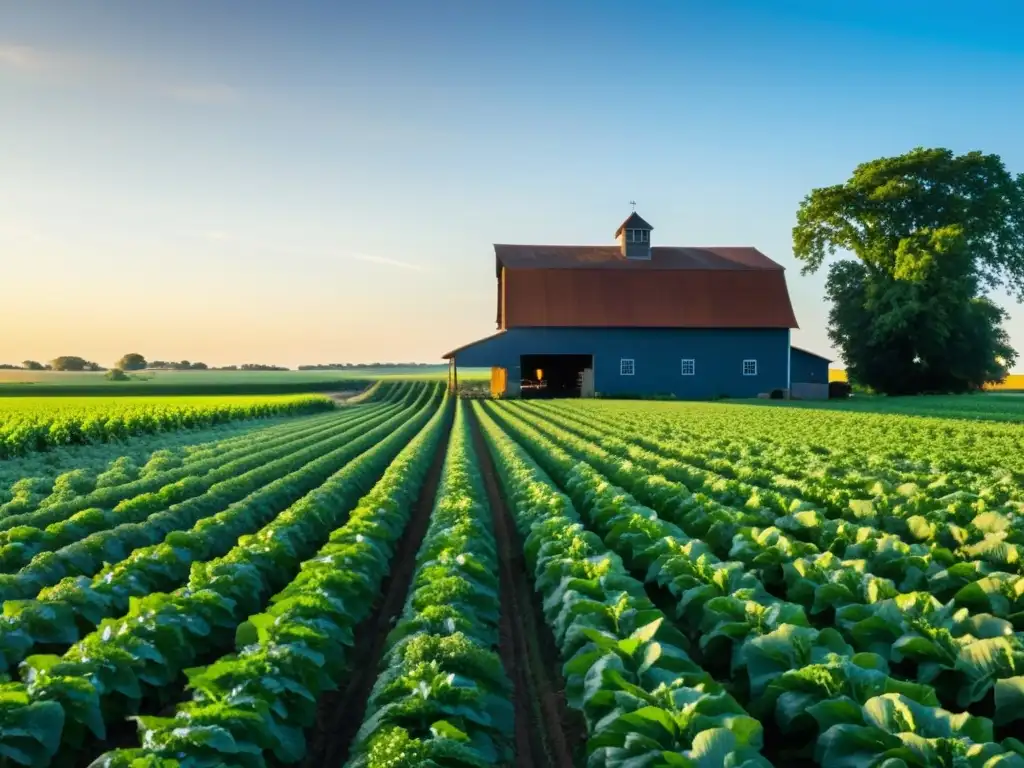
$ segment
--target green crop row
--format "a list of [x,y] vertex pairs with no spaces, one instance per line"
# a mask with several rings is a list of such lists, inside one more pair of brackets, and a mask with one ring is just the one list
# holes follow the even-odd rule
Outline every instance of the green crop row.
[[104,488],[110,488],[183,466],[192,461],[208,458],[211,452],[232,451],[243,439],[263,430],[270,436],[281,436],[290,430],[309,429],[317,420],[331,417],[334,413],[329,411],[302,417],[280,417],[257,421],[235,421],[198,430],[185,430],[138,436],[129,440],[85,446],[66,446],[0,461],[0,525],[12,517],[36,511],[40,507],[58,503]]
[[174,473],[178,479],[165,483],[166,477],[150,478],[109,489],[105,488],[19,516],[18,524],[0,530],[0,571],[12,574],[25,566],[40,553],[52,551],[82,540],[91,534],[110,529],[122,524],[142,522],[152,515],[173,505],[204,494],[218,484],[262,468],[277,458],[291,455],[306,445],[321,443],[324,451],[329,438],[345,433],[358,435],[359,427],[380,416],[381,411],[367,409],[336,415],[320,424],[312,434],[305,433],[296,438],[289,435],[279,440],[257,438],[237,451],[212,458]]
[[[250,533],[317,486],[348,461],[377,443],[406,421],[410,412],[432,397],[430,388],[424,385],[417,400],[388,419],[386,413],[354,434],[346,429],[325,443],[314,443],[261,468],[223,483],[221,487],[153,516],[144,523],[116,527],[57,552],[44,554],[38,570],[16,574],[11,589],[28,590],[41,581],[55,584],[40,591],[36,599],[6,600],[0,623],[0,661],[6,669],[39,644],[73,643],[83,630],[88,632],[101,619],[127,610],[130,600],[157,590],[172,588],[186,577],[192,564],[224,554],[239,535]],[[30,587],[18,584],[21,577],[28,579]],[[66,575],[69,569],[81,575]],[[191,530],[180,530],[192,523]]]
[[[764,711],[767,684],[780,675],[816,664],[839,665],[849,673],[849,664],[869,670],[874,683],[835,689],[828,684],[827,671],[821,671],[822,683],[803,704],[839,700],[841,705],[825,707],[826,714],[813,709],[794,726],[795,713],[776,710],[776,720],[791,746],[803,745],[803,755],[813,753],[821,765],[833,765],[850,746],[851,733],[863,738],[864,764],[902,756],[907,750],[916,749],[926,760],[906,765],[936,765],[946,751],[962,756],[965,765],[1024,765],[1024,759],[1014,752],[1020,746],[1012,741],[1001,746],[993,742],[994,727],[990,719],[965,714],[953,715],[938,708],[935,691],[928,686],[901,682],[888,674],[889,660],[875,653],[856,653],[847,640],[863,646],[858,635],[810,628],[803,606],[773,597],[757,577],[740,563],[719,561],[706,544],[658,515],[505,408],[498,414],[503,424],[564,487],[608,546],[623,554],[630,568],[644,575],[649,587],[667,589],[676,602],[677,614],[708,660],[729,659],[726,671],[739,691],[745,688],[752,712]],[[966,674],[984,678],[999,653],[991,647],[989,657],[978,656]],[[1012,717],[1014,683],[1011,679],[1000,702],[998,684],[996,707]],[[919,646],[918,640],[909,640],[901,649],[909,654]],[[890,710],[907,714],[907,719],[879,714]],[[991,678],[980,696],[992,688]]]
[[332,425],[321,434],[308,437],[292,445],[272,450],[265,464],[220,480],[190,498],[167,506],[168,497],[162,494],[142,494],[111,510],[86,510],[43,531],[27,527],[6,531],[11,537],[4,548],[12,558],[16,552],[43,546],[69,527],[79,525],[86,530],[84,538],[63,544],[57,543],[56,551],[41,551],[15,573],[0,575],[0,596],[4,601],[32,598],[42,589],[70,576],[93,575],[107,562],[118,562],[137,549],[158,543],[171,532],[185,530],[239,502],[270,489],[271,484],[303,468],[311,459],[346,454],[367,428],[374,428],[396,417],[399,412],[389,413],[381,412],[355,422]]
[[[42,478],[25,477],[12,486],[12,500],[3,506],[7,513],[0,517],[0,542],[7,543],[8,538],[1,533],[21,525],[44,527],[90,507],[112,508],[122,501],[143,493],[156,492],[165,486],[193,476],[199,476],[230,461],[251,455],[256,448],[264,449],[283,444],[290,440],[313,434],[327,425],[351,419],[367,408],[320,414],[271,427],[254,429],[250,423],[244,434],[210,444],[175,451],[157,450],[148,455],[147,459],[140,467],[128,453],[103,462],[101,471],[89,472],[88,464],[57,476],[48,486]],[[137,438],[133,443],[152,438]],[[104,446],[109,450],[115,446]]]
[[373,488],[361,498],[344,523],[330,534],[328,542],[311,558],[302,563],[295,578],[271,599],[265,612],[252,614],[234,631],[238,652],[187,672],[192,698],[177,705],[172,717],[136,717],[142,747],[113,750],[94,762],[94,766],[116,768],[144,765],[199,768],[225,765],[264,766],[268,757],[285,764],[299,761],[305,753],[303,730],[315,721],[317,696],[337,688],[348,671],[347,654],[355,642],[355,629],[369,614],[391,566],[391,560],[450,417],[450,406],[445,400],[423,429],[401,450]]
[[330,399],[320,395],[290,395],[264,398],[222,398],[196,402],[182,399],[170,404],[153,402],[141,405],[125,400],[104,403],[88,402],[69,407],[61,403],[23,403],[21,407],[7,407],[0,414],[0,459],[61,445],[84,444],[109,441],[147,433],[202,427],[234,420],[262,418],[281,415],[296,415],[334,408]]
[[525,555],[537,590],[543,597],[544,614],[563,659],[567,704],[585,714],[588,734],[588,768],[627,768],[631,766],[669,766],[754,768],[770,765],[759,753],[762,740],[762,726],[685,653],[686,640],[645,594],[644,586],[628,574],[621,559],[583,525],[569,498],[562,494],[527,452],[510,438],[481,406],[474,404],[518,529],[524,538]]
[[988,468],[1024,472],[1024,435],[1019,424],[1004,424],[968,419],[946,419],[885,414],[858,413],[717,403],[644,403],[579,401],[568,406],[581,412],[638,419],[651,424],[660,423],[668,428],[698,435],[755,441],[802,453],[808,450],[840,455],[850,453],[859,454],[877,465],[892,464],[898,467],[939,467],[941,471],[958,468],[980,470]]
[[[555,413],[545,411],[545,418],[532,425],[570,447],[652,507],[673,515],[673,519],[706,541],[720,555],[748,561],[755,557],[766,568],[772,563],[778,566],[800,556],[814,559],[826,551],[847,559],[868,559],[867,572],[895,580],[901,591],[927,590],[947,599],[957,590],[992,573],[997,580],[986,582],[986,587],[1016,583],[1024,558],[1024,528],[1011,505],[986,511],[982,500],[970,501],[970,494],[954,493],[941,509],[927,509],[917,504],[887,505],[868,499],[853,499],[838,520],[805,500],[695,468],[636,446],[631,432],[628,442],[613,430],[600,430],[560,419]],[[1008,618],[1017,612],[1014,587],[1005,596],[1013,599],[1004,612]],[[782,580],[780,567],[765,580],[769,583]],[[996,569],[1018,572],[1005,575]]]
[[459,401],[448,449],[441,483],[428,530],[417,556],[416,568],[404,612],[389,637],[381,672],[370,696],[362,727],[357,736],[350,768],[379,768],[385,765],[444,765],[453,768],[510,763],[513,710],[510,702],[511,686],[496,650],[498,643],[499,606],[496,548],[485,497],[472,446],[466,407]]
[[[769,589],[777,593],[785,582],[787,599],[822,617],[818,624],[835,623],[859,650],[875,652],[915,673],[918,681],[936,685],[944,702],[964,709],[992,695],[997,725],[1024,718],[1024,675],[1024,634],[1019,632],[1020,580],[1003,572],[970,590],[966,580],[986,572],[975,561],[958,562],[952,552],[907,545],[895,537],[866,526],[823,520],[815,509],[797,509],[788,515],[750,502],[738,509],[715,505],[679,484],[609,460],[603,449],[550,425],[535,423],[531,426],[633,493],[690,536],[698,536],[717,555],[740,562]],[[946,606],[928,591],[947,592],[954,588],[953,600]],[[790,538],[782,529],[794,531],[801,538]],[[607,434],[594,435],[606,447]],[[971,612],[967,604],[990,611]]]
[[[354,441],[347,456],[333,458],[337,465],[322,475],[323,459],[308,463],[303,478],[293,477],[288,484],[302,489],[298,500],[251,536],[244,536],[222,557],[202,562],[195,556],[186,584],[170,594],[156,592],[144,576],[154,560],[133,556],[121,566],[120,575],[129,589],[145,584],[123,617],[101,621],[96,629],[61,656],[39,655],[28,657],[21,666],[22,683],[0,684],[0,743],[9,755],[17,754],[24,765],[47,766],[58,748],[77,751],[93,739],[106,739],[108,724],[138,713],[143,705],[162,706],[184,669],[232,642],[238,624],[263,606],[266,597],[298,573],[300,565],[346,518],[362,493],[367,492],[409,440],[426,424],[437,407],[438,387],[424,387],[424,395],[397,417],[399,423],[388,422]],[[238,534],[225,520],[205,529],[200,538],[234,540]],[[171,556],[176,548],[190,552],[177,541],[167,544]],[[222,754],[230,751],[223,742],[217,747]]]
[[[798,450],[794,445],[752,447],[734,435],[729,440],[740,448],[715,457],[714,441],[722,442],[722,438],[706,434],[684,434],[655,418],[596,418],[594,413],[563,406],[531,406],[527,409],[557,420],[563,427],[598,429],[614,438],[606,448],[629,458],[637,450],[680,461],[696,476],[702,473],[714,483],[743,483],[742,493],[749,495],[753,489],[763,489],[772,495],[813,503],[829,515],[882,526],[892,517],[903,518],[926,513],[949,516],[963,524],[982,512],[1019,512],[1024,506],[1024,492],[1011,473],[999,468],[980,471],[944,467],[935,463],[900,470],[893,462],[865,461],[865,454],[852,450],[825,453]],[[617,439],[616,435],[629,435],[629,442]]]

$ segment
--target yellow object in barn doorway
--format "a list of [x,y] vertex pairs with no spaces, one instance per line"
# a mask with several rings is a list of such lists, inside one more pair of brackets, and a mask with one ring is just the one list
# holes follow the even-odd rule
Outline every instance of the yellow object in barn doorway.
[[505,394],[507,383],[507,369],[500,367],[492,367],[491,372],[491,378],[490,391],[492,397],[499,397]]

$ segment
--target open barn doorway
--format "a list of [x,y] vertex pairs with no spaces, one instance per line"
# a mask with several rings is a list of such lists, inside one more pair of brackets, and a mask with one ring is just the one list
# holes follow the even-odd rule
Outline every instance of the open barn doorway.
[[589,355],[537,355],[521,355],[521,396],[525,398],[544,398],[593,396],[593,357]]

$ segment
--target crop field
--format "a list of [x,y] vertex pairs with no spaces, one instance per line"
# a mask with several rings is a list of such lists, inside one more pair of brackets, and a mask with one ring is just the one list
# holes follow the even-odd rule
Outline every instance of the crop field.
[[236,420],[291,415],[327,410],[334,407],[330,399],[321,395],[288,395],[284,396],[150,397],[82,397],[0,398],[0,459],[58,446],[104,442],[142,434],[210,426]]
[[[988,385],[985,390],[997,392],[1001,391],[1018,392],[1024,392],[1024,374],[1019,373],[1015,374],[1012,373],[1007,375],[1004,380],[996,384]],[[847,371],[843,369],[829,368],[829,381],[848,381]]]
[[761,404],[784,407],[925,416],[955,419],[979,419],[1010,422],[1024,422],[1024,392],[992,391],[970,395],[872,396],[857,395],[844,399],[820,400],[760,401],[749,400],[741,402],[749,404]]
[[437,381],[382,382],[355,404],[325,412],[127,438],[121,443],[65,447],[0,462],[0,765],[132,768],[306,766],[745,767],[1024,768],[1024,720],[1024,436],[1019,425],[991,421],[713,403],[454,400]]
[[[34,371],[18,369],[0,369],[0,396],[44,396],[207,395],[283,394],[287,393],[359,391],[378,380],[411,379],[446,381],[448,374],[447,364],[415,367],[385,366],[336,370],[287,370],[281,371],[213,370],[178,371],[172,370],[148,370],[128,372],[129,381],[108,381],[103,372]],[[459,369],[459,381],[487,381],[491,375],[489,369],[474,368]]]

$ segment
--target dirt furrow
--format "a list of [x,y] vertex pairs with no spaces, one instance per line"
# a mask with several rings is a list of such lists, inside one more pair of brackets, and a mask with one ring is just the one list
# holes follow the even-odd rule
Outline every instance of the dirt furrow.
[[560,672],[561,663],[552,636],[544,621],[539,597],[532,589],[523,554],[522,542],[504,499],[495,467],[475,417],[471,418],[474,446],[492,514],[499,559],[501,614],[499,655],[514,688],[512,696],[515,715],[516,768],[573,768],[575,752],[582,752],[586,732],[578,715],[567,708],[564,697],[564,685]]
[[443,468],[449,437],[450,423],[438,445],[425,481],[417,497],[412,515],[392,559],[392,569],[381,591],[381,596],[372,613],[355,630],[356,643],[349,660],[349,676],[342,688],[319,698],[316,724],[307,731],[307,755],[302,764],[307,768],[343,765],[348,759],[353,740],[363,722],[368,698],[379,674],[387,637],[403,609],[415,570],[416,557],[428,527]]

